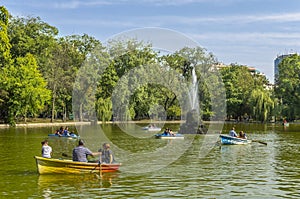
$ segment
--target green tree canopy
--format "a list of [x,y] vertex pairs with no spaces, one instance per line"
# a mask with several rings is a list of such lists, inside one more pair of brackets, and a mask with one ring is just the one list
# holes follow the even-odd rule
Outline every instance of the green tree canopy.
[[8,122],[13,125],[18,116],[24,117],[25,123],[28,116],[35,116],[44,108],[45,104],[50,98],[50,91],[46,87],[46,83],[42,77],[41,74],[37,68],[37,64],[35,59],[33,55],[28,54],[23,58],[21,57],[16,59],[16,65],[12,65],[4,69],[4,73],[5,77],[4,81],[5,89],[8,93],[8,99],[7,103],[8,107]]
[[276,95],[279,100],[280,104],[278,105],[282,106],[282,111],[281,116],[286,117],[291,120],[294,119],[298,119],[300,116],[300,57],[298,54],[294,54],[283,59],[281,63],[279,65],[279,70],[278,83],[276,86],[275,91]]

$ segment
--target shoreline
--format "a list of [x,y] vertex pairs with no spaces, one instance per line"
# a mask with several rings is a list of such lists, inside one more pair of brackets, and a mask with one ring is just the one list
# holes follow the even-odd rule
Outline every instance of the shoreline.
[[[134,123],[140,123],[149,124],[168,123],[185,123],[185,120],[181,120],[163,121],[157,121],[145,120],[141,120],[139,121],[110,121],[106,122],[98,121],[88,121],[78,122],[74,121],[62,122],[52,122],[54,123],[48,122],[38,122],[20,123],[13,127],[8,124],[0,124],[0,128],[9,128],[28,127],[42,127],[61,126],[67,126],[82,125],[111,124],[115,124]],[[224,121],[203,121],[204,124],[210,124],[231,123],[235,124],[244,123],[250,123],[248,122],[244,122]],[[277,123],[272,122],[264,123],[266,124],[273,124],[275,125],[281,123],[279,122],[275,122]],[[256,122],[249,122],[252,123],[258,123]]]
[[150,123],[148,124],[155,123],[182,123],[186,122],[182,120],[174,121],[152,121],[145,120],[141,121],[122,121],[124,122],[119,121],[111,122],[113,121],[104,122],[100,121],[94,122],[96,121],[77,122],[73,121],[67,122],[52,122],[54,123],[49,122],[31,123],[21,123],[17,124],[13,127],[9,125],[10,124],[0,124],[0,128],[8,128],[12,127],[12,128],[23,127],[38,127],[65,126],[84,125],[109,124],[113,124],[132,123]]

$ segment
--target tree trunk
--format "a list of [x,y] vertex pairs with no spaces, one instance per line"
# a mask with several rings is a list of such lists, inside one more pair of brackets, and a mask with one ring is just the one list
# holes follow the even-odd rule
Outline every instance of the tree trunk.
[[51,123],[55,122],[54,121],[55,111],[55,96],[53,93],[52,100],[52,108],[51,119]]
[[79,113],[79,121],[83,121],[83,117],[82,108],[83,104],[81,103],[80,102]]

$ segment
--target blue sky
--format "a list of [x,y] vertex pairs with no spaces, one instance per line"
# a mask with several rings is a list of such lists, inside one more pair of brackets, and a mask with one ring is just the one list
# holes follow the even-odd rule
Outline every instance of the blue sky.
[[1,0],[0,4],[5,6],[13,16],[31,16],[35,17],[39,16],[44,21],[58,28],[61,36],[84,33],[93,36],[103,42],[113,35],[136,28],[153,27],[165,28],[177,31],[184,34],[194,40],[202,47],[213,53],[217,57],[218,61],[228,64],[233,63],[242,64],[254,67],[266,75],[271,82],[273,82],[274,64],[274,59],[278,55],[300,51],[300,0],[172,0],[72,0],[68,1],[58,0]]

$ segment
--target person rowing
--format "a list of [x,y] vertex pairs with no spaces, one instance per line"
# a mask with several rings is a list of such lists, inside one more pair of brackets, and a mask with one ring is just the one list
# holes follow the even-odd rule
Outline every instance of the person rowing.
[[229,136],[236,137],[238,137],[237,132],[236,134],[235,129],[233,126],[232,128],[229,132]]
[[87,148],[84,145],[84,144],[83,140],[79,140],[78,145],[77,147],[73,149],[73,161],[84,162],[88,162],[87,157],[89,155],[93,157],[101,154],[98,152],[95,153],[91,151]]

